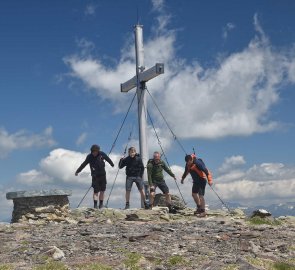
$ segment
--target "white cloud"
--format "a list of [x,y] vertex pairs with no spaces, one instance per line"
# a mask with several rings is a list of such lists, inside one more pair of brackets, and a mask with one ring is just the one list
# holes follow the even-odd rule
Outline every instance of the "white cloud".
[[239,156],[232,156],[228,158],[225,158],[225,160],[221,167],[219,169],[220,173],[224,173],[229,171],[238,166],[243,165],[246,163],[243,156],[237,155]]
[[[243,202],[249,205],[257,205],[261,201],[268,201],[269,205],[272,201],[283,200],[289,200],[294,197],[295,187],[295,167],[287,167],[281,163],[263,163],[258,165],[253,166],[247,170],[231,170],[219,176],[215,179],[215,186],[217,190],[225,200]],[[226,160],[224,164],[227,164]]]
[[84,143],[87,137],[87,133],[85,132],[84,132],[77,138],[76,143],[76,145],[80,145]]
[[23,149],[27,149],[37,147],[50,147],[55,145],[56,143],[52,137],[53,129],[52,127],[48,127],[40,134],[33,134],[25,130],[21,130],[13,134],[9,134],[4,128],[0,128],[0,159],[5,157],[11,152],[15,150]]
[[223,27],[222,35],[223,39],[227,39],[229,32],[233,30],[236,26],[232,23],[230,22],[228,23],[227,23],[225,27]]
[[[145,41],[145,52],[146,66],[151,67],[157,62],[165,62],[165,74],[147,83],[149,90],[158,102],[160,108],[177,136],[183,138],[217,138],[229,136],[242,136],[271,131],[279,127],[280,123],[276,122],[269,118],[270,112],[274,105],[279,102],[282,86],[293,81],[295,55],[285,51],[279,51],[272,47],[259,23],[257,15],[254,15],[254,24],[257,34],[242,51],[233,53],[222,59],[218,59],[218,65],[207,68],[202,67],[200,63],[187,61],[177,56],[175,51],[177,35],[175,31],[169,31],[164,27],[160,32],[155,30],[154,35]],[[65,62],[72,71],[72,76],[82,80],[90,89],[94,89],[101,98],[107,98],[116,103],[116,111],[126,107],[126,95],[119,94],[119,85],[123,82],[134,76],[134,45],[129,42],[127,47],[123,48],[121,58],[114,67],[105,66],[100,59],[94,59],[90,54],[88,57],[75,55],[65,58]],[[155,126],[159,125],[161,116],[153,109],[152,114],[155,119]],[[162,2],[156,2],[155,6],[160,7]],[[234,27],[230,24],[229,29]],[[284,75],[288,73],[288,78]]]

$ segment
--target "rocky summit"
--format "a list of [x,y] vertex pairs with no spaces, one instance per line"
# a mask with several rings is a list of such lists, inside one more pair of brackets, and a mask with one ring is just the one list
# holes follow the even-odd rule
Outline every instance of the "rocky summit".
[[96,269],[100,270],[115,269],[154,269],[222,269],[226,270],[239,269],[295,269],[295,217],[282,217],[275,219],[269,216],[264,218],[257,216],[248,219],[239,208],[231,213],[223,211],[209,211],[206,218],[198,218],[193,213],[194,209],[189,208],[178,210],[176,214],[169,214],[166,207],[156,207],[152,210],[136,209],[122,210],[106,208],[100,210],[88,208],[82,208],[70,210],[68,216],[62,220],[24,219],[20,222],[11,224],[0,224],[0,270],[20,269]]

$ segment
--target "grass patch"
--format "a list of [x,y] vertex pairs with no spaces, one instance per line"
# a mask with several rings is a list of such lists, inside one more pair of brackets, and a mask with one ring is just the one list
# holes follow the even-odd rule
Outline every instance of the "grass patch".
[[0,270],[12,270],[13,269],[12,266],[8,265],[4,264],[6,265],[3,264],[0,264]]
[[187,265],[188,263],[183,256],[177,255],[173,255],[175,256],[171,256],[168,260],[167,264],[170,266],[183,265]]
[[294,264],[291,264],[287,262],[274,262],[270,260],[257,258],[247,257],[247,261],[251,264],[255,266],[257,266],[267,270],[295,270],[295,268]]
[[46,263],[47,264],[36,266],[38,267],[33,268],[33,270],[68,270],[68,267],[62,263],[60,262],[50,261]]
[[273,266],[275,270],[294,270],[295,268],[295,266],[284,262],[275,262]]
[[85,270],[112,270],[113,268],[109,266],[103,264],[97,263],[91,263],[93,264],[86,265],[82,265],[78,266],[79,267],[74,269]]
[[126,269],[135,270],[140,270],[140,268],[138,264],[140,260],[142,257],[142,255],[134,252],[135,253],[130,253],[126,254],[127,258],[123,261],[124,265],[128,268]]
[[268,225],[277,226],[282,224],[283,223],[277,220],[276,219],[272,221],[272,220],[266,218],[256,217],[252,217],[247,220],[250,224],[255,225],[266,225],[264,224]]

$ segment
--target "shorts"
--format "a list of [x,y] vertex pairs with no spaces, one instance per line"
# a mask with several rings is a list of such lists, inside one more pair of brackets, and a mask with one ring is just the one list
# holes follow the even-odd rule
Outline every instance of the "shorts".
[[127,177],[126,179],[126,183],[125,188],[126,186],[126,191],[131,191],[133,183],[134,181],[136,185],[138,189],[138,190],[142,190],[143,188],[143,181],[141,177]]
[[192,193],[196,193],[202,196],[206,195],[205,194],[206,180],[204,179],[205,180],[194,181],[193,184],[192,189]]
[[92,176],[92,186],[94,190],[94,193],[103,192],[106,190],[106,186],[107,182],[106,179],[106,175],[101,175],[99,176]]
[[155,192],[156,188],[159,187],[159,189],[163,192],[161,193],[165,194],[169,193],[169,189],[165,181],[163,181],[159,183],[153,183],[154,189],[150,189],[150,192]]

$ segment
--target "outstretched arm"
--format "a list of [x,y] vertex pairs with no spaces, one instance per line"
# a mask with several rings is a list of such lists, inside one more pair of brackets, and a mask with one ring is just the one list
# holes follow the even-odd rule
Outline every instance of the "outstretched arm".
[[176,178],[174,174],[171,170],[166,164],[164,161],[162,161],[163,167],[164,170],[172,177],[176,180]]
[[89,162],[88,155],[85,160],[79,167],[76,171],[75,173],[76,177],[85,167]]

